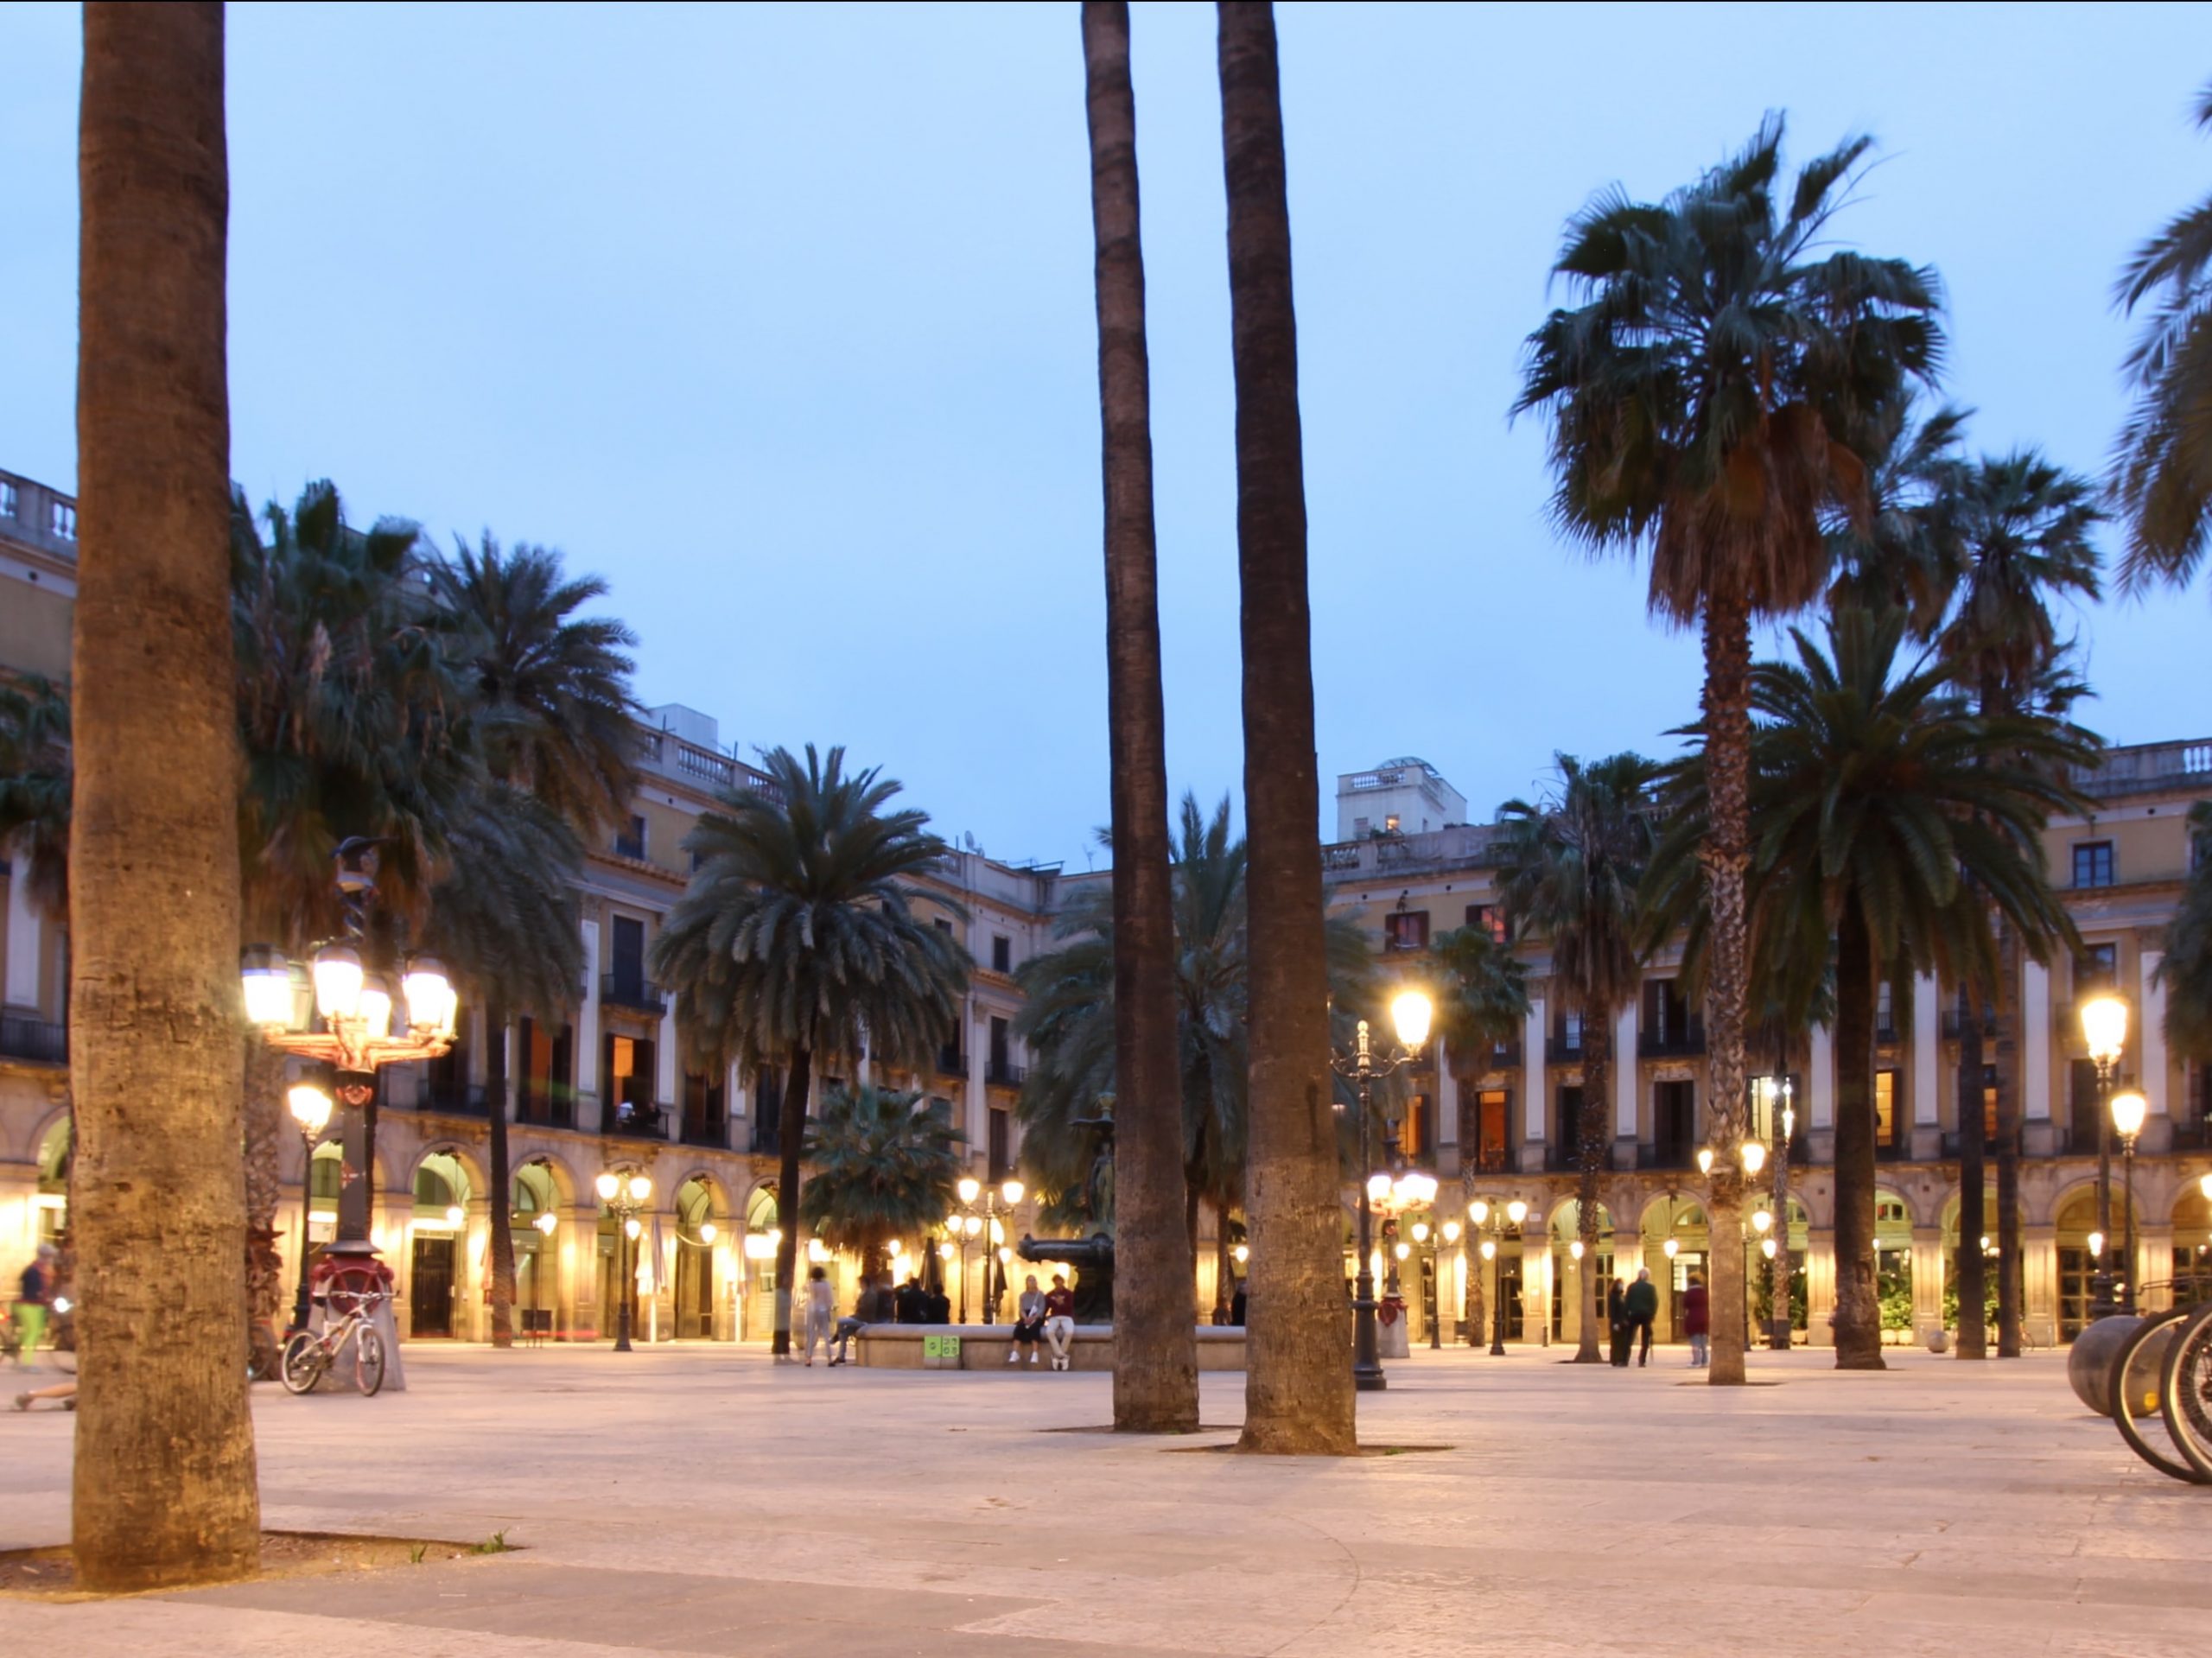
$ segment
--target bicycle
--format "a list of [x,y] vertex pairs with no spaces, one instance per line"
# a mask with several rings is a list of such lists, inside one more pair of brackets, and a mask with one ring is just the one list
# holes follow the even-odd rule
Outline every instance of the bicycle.
[[2160,1376],[2159,1403],[2167,1429],[2198,1483],[2212,1483],[2212,1300],[2190,1311],[2166,1352]]
[[314,1390],[327,1375],[349,1343],[353,1346],[355,1382],[363,1397],[373,1397],[384,1383],[385,1367],[384,1340],[370,1322],[375,1310],[389,1298],[381,1288],[342,1287],[335,1282],[323,1301],[327,1312],[340,1313],[339,1322],[319,1333],[307,1329],[294,1333],[285,1344],[281,1360],[281,1380],[289,1392],[301,1395]]

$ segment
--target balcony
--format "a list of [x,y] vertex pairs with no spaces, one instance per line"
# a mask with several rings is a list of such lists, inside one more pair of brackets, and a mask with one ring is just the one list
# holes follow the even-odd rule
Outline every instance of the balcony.
[[780,1155],[782,1140],[779,1121],[755,1118],[752,1124],[748,1149],[752,1154],[773,1157]]
[[1503,1174],[1513,1172],[1513,1160],[1509,1148],[1498,1144],[1476,1147],[1466,1157],[1466,1167],[1477,1174]]
[[1885,1013],[1878,1016],[1874,1034],[1874,1039],[1878,1046],[1894,1047],[1899,1043],[1899,1034],[1892,1017]]
[[0,1057],[55,1064],[67,1064],[68,1058],[67,1025],[24,1016],[0,1015]]
[[940,1075],[956,1077],[964,1077],[967,1070],[965,1056],[957,1045],[947,1045],[939,1050],[937,1058],[937,1070]]
[[490,1112],[488,1090],[486,1085],[476,1083],[434,1083],[425,1088],[418,1101],[418,1109],[449,1115],[488,1119]]
[[642,836],[636,836],[625,833],[619,833],[613,837],[613,848],[615,856],[639,862],[645,861],[646,852],[645,842]]
[[2103,797],[2197,786],[2212,769],[2212,740],[2198,740],[2113,748],[2105,752],[2095,766],[2075,770],[2075,782],[2088,793]]
[[669,1138],[667,1114],[658,1106],[616,1100],[607,1103],[601,1133],[612,1136],[664,1141]]
[[[1579,1153],[1574,1147],[1569,1145],[1547,1144],[1545,1150],[1544,1171],[1552,1173],[1579,1173],[1580,1166]],[[1610,1159],[1601,1163],[1601,1167],[1610,1169]]]
[[[1941,1137],[1941,1157],[1945,1159],[1955,1159],[1961,1155],[1965,1136],[1959,1130],[1945,1131]],[[1988,1133],[1984,1139],[1984,1157],[1993,1159],[1998,1153],[1999,1143],[1998,1135]]]
[[1572,1036],[1555,1034],[1547,1036],[1545,1051],[1548,1064],[1557,1065],[1579,1065],[1584,1058],[1583,1042],[1579,1032]]
[[[1964,1010],[1953,1007],[1943,1010],[1940,1031],[1945,1041],[1958,1041],[1963,1034],[1967,1021]],[[1997,1022],[1993,1010],[1985,1007],[1980,1023],[1983,1039],[1987,1042],[1997,1037]],[[1889,1039],[1895,1039],[1893,1032]]]
[[1637,1049],[1639,1057],[1644,1058],[1689,1058],[1704,1055],[1707,1048],[1706,1038],[1701,1021],[1693,1021],[1685,1028],[1678,1030],[1639,1030]]
[[566,1128],[575,1127],[574,1089],[566,1084],[540,1082],[534,1083],[526,1079],[518,1086],[516,1121],[528,1125]]
[[1000,1058],[993,1058],[987,1064],[986,1082],[993,1085],[1014,1088],[1020,1088],[1026,1079],[1027,1069]]
[[1637,1167],[1642,1170],[1686,1170],[1695,1166],[1695,1147],[1687,1142],[1670,1140],[1662,1142],[1639,1143],[1637,1152]]
[[636,973],[617,971],[602,974],[601,983],[601,1006],[648,1013],[658,1018],[664,1012],[666,993],[663,988]]
[[1516,1040],[1502,1040],[1482,1045],[1465,1056],[1453,1056],[1464,1060],[1460,1069],[1470,1070],[1476,1073],[1508,1070],[1518,1068],[1522,1062],[1522,1044]]
[[728,1146],[729,1126],[727,1119],[723,1117],[686,1114],[682,1119],[680,1126],[681,1143],[689,1146],[725,1148]]

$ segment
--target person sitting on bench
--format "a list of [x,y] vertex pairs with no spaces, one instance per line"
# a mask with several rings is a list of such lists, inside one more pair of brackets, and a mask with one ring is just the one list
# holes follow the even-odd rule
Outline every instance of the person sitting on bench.
[[1075,1328],[1073,1316],[1074,1299],[1064,1274],[1055,1274],[1052,1280],[1053,1287],[1045,1297],[1044,1333],[1052,1350],[1054,1370],[1066,1371],[1070,1367],[1070,1348]]
[[1016,1322],[1013,1329],[1007,1361],[1008,1366],[1019,1363],[1022,1350],[1027,1350],[1029,1365],[1035,1366],[1038,1361],[1036,1346],[1043,1332],[1046,1298],[1040,1293],[1036,1275],[1031,1274],[1026,1278],[1026,1286],[1018,1301]]

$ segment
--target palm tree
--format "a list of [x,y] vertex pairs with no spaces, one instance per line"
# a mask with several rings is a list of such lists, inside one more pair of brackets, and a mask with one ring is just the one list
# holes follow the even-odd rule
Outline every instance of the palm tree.
[[1241,0],[1219,5],[1217,54],[1222,97],[1234,365],[1249,931],[1250,1312],[1244,1449],[1272,1452],[1351,1455],[1357,1441],[1342,1277],[1343,1224],[1328,1041],[1306,547],[1295,328],[1277,47],[1272,5]]
[[1923,643],[1941,629],[1957,582],[1955,542],[1942,505],[1960,467],[1959,447],[1969,410],[1948,403],[1923,416],[1917,399],[1900,396],[1877,418],[1876,457],[1870,469],[1866,515],[1835,514],[1827,537],[1835,570],[1827,597],[1827,608],[1900,607],[1907,612],[1909,637]]
[[[2094,741],[2063,721],[2039,712],[1981,714],[1947,689],[1948,668],[1927,657],[1902,663],[1903,613],[1848,609],[1829,619],[1827,649],[1794,631],[1796,664],[1763,663],[1753,672],[1751,920],[1762,956],[1819,957],[1834,937],[1836,1350],[1839,1369],[1883,1369],[1874,1260],[1873,1021],[1878,979],[1933,971],[1952,981],[1987,981],[1995,966],[1993,906],[2040,961],[2073,937],[2071,922],[2046,883],[2038,839],[2050,812],[2082,809],[2066,769],[2094,761]],[[1707,802],[1703,759],[1684,765],[1669,803],[1675,821],[1655,852],[1655,883],[1688,864]]]
[[805,1152],[810,1171],[798,1213],[808,1231],[853,1249],[861,1257],[862,1274],[873,1277],[885,1271],[885,1248],[893,1238],[918,1236],[941,1221],[955,1205],[963,1140],[942,1113],[926,1107],[917,1093],[864,1085],[836,1089],[827,1093]]
[[[1469,926],[1441,932],[1430,943],[1434,970],[1435,1028],[1449,1053],[1474,1054],[1498,1042],[1508,1040],[1521,1030],[1529,1011],[1526,969],[1510,948],[1483,927]],[[1471,1137],[1463,1132],[1459,1138],[1464,1163],[1474,1150]],[[1471,1172],[1463,1166],[1463,1177]]]
[[[487,1157],[492,1197],[490,1311],[493,1346],[512,1347],[515,1264],[512,1229],[503,1223],[512,1199],[505,1031],[514,1009],[556,1024],[569,1007],[582,963],[571,893],[582,867],[582,844],[617,823],[635,791],[638,740],[630,683],[635,635],[619,620],[576,614],[608,591],[599,577],[567,578],[556,550],[523,544],[505,552],[487,532],[476,549],[459,543],[451,559],[430,565],[432,589],[467,699],[470,727],[492,793],[461,821],[484,832],[456,834],[453,873],[438,888],[432,908],[441,936],[470,939],[474,949],[448,945],[448,964],[485,1009],[491,1061]],[[558,915],[566,924],[559,937],[534,931],[509,931],[507,923],[533,929]],[[488,876],[492,891],[468,890]]]
[[[2137,396],[2120,437],[2111,470],[2111,490],[2126,525],[2126,545],[2119,569],[2123,590],[2139,593],[2159,581],[2183,586],[2194,576],[2212,537],[2212,196],[2177,216],[2131,256],[2119,283],[2115,299],[2126,314],[2147,306],[2151,311],[2125,362]],[[2212,85],[2198,96],[2195,114],[2199,128],[2212,131]]]
[[1114,1375],[1114,1426],[1123,1432],[1191,1432],[1198,1422],[1196,1341],[1189,1292],[1194,1267],[1188,1232],[1174,1224],[1179,1171],[1166,1150],[1176,1115],[1175,1024],[1163,692],[1161,684],[1144,289],[1128,6],[1118,0],[1087,0],[1081,10],[1091,162],[1103,459],[1115,912],[1116,1068],[1128,1080],[1113,1155],[1122,1225],[1117,1234],[1116,1322],[1130,1337],[1117,1345]]
[[2197,802],[2190,810],[2188,824],[2196,854],[2180,905],[2164,932],[2163,959],[2157,971],[2167,997],[2164,1027],[2169,1047],[2177,1054],[2201,1060],[2212,1058],[2212,802]]
[[[1586,766],[1564,753],[1554,757],[1561,781],[1556,795],[1535,805],[1516,798],[1500,808],[1499,888],[1509,924],[1517,937],[1539,936],[1548,944],[1553,982],[1581,1013],[1583,1086],[1577,1128],[1579,1229],[1587,1259],[1597,1259],[1599,1174],[1607,1166],[1610,1146],[1607,1104],[1613,1021],[1639,993],[1646,955],[1639,899],[1655,839],[1649,792],[1662,768],[1636,753],[1620,753]],[[1581,1280],[1580,1337],[1575,1363],[1600,1363],[1595,1272],[1583,1272]],[[1633,1068],[1636,1056],[1624,1055],[1621,1062]]]
[[[1226,795],[1209,815],[1188,792],[1182,798],[1173,876],[1173,975],[1185,1229],[1194,1252],[1200,1205],[1211,1205],[1218,1218],[1217,1242],[1225,1249],[1230,1210],[1243,1203],[1247,1170],[1249,1062],[1245,843],[1230,835],[1230,800]],[[1115,918],[1108,893],[1096,886],[1079,890],[1055,924],[1059,947],[1033,957],[1016,970],[1025,1002],[1014,1025],[1033,1058],[1020,1102],[1024,1164],[1034,1187],[1048,1197],[1076,1194],[1071,1217],[1096,1223],[1109,1218],[1089,1197],[1095,1184],[1096,1129],[1101,1099],[1120,1100],[1116,1051]],[[1338,1007],[1353,1007],[1368,990],[1370,956],[1360,927],[1348,917],[1332,917],[1325,923],[1331,1000]]]
[[[678,1023],[696,1052],[714,1065],[734,1057],[749,1073],[782,1070],[779,1199],[805,1213],[799,1166],[809,1090],[816,1059],[868,1051],[880,1064],[917,1067],[937,1051],[960,1013],[971,962],[954,938],[914,911],[922,901],[958,915],[957,904],[912,886],[946,851],[919,810],[885,810],[901,786],[872,768],[848,774],[840,746],[820,757],[810,744],[804,763],[782,746],[765,756],[766,785],[734,791],[684,838],[697,868],[651,948],[654,976],[676,989]],[[776,1255],[777,1308],[772,1353],[787,1356],[798,1226],[786,1226]]]
[[[1956,598],[1938,643],[1953,683],[1985,715],[2061,712],[2046,705],[2053,673],[2067,652],[2050,612],[2053,599],[2094,600],[2099,595],[2098,555],[2089,532],[2102,518],[2090,480],[2065,472],[2031,449],[1942,469],[1937,507],[1956,569]],[[1961,1181],[1958,1356],[1966,1360],[1986,1356],[1985,1263],[1980,1249],[1964,1245],[1984,1236],[1984,1144],[1973,1105],[1983,1096],[1985,1063],[1980,1010],[1986,1001],[2000,1004],[1997,1055],[1999,1356],[2018,1356],[2020,1350],[2019,1108],[2013,1067],[2018,1045],[2005,1034],[2018,1027],[2011,1001],[2018,976],[2018,946],[2008,924],[2002,924],[1994,981],[1964,982],[1958,1077]]]
[[227,204],[222,7],[207,0],[152,8],[97,3],[86,6],[81,102],[79,444],[81,511],[73,669],[75,775],[71,826],[73,1233],[90,1286],[77,1318],[81,1359],[72,1516],[78,1580],[96,1591],[133,1591],[242,1577],[259,1564],[259,1509],[245,1370],[238,1075],[237,745],[226,625],[228,441],[225,285]]
[[[1701,855],[1713,923],[1706,992],[1712,1132],[1732,1142],[1745,1114],[1747,787],[1751,622],[1798,611],[1823,591],[1830,569],[1821,514],[1840,508],[1863,519],[1869,510],[1866,461],[1906,382],[1931,379],[1941,353],[1936,279],[1929,270],[1826,246],[1872,141],[1855,138],[1802,168],[1785,203],[1777,198],[1783,118],[1770,114],[1743,152],[1659,203],[1633,202],[1617,188],[1600,194],[1572,220],[1554,272],[1585,300],[1579,310],[1556,309],[1529,340],[1525,380],[1513,412],[1543,409],[1550,416],[1554,521],[1571,539],[1595,551],[1651,551],[1650,607],[1673,623],[1702,626],[1705,660],[1703,739],[1713,808]],[[1713,1275],[1713,1383],[1743,1382],[1741,1264],[1722,1252]],[[1711,1185],[1711,1221],[1724,1233],[1739,1222],[1741,1178],[1724,1164]]]
[[65,924],[68,910],[67,862],[72,778],[68,701],[64,689],[41,677],[26,674],[11,683],[0,683],[0,859],[22,858],[30,901],[38,912]]

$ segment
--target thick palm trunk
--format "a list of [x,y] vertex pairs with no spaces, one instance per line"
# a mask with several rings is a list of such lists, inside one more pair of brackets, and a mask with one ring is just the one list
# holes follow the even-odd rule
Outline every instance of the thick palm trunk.
[[1873,1018],[1877,991],[1871,939],[1860,911],[1849,904],[1839,921],[1834,1058],[1837,1081],[1834,1184],[1835,1316],[1836,1368],[1884,1369],[1874,1244],[1876,1170],[1873,1102]]
[[[1102,422],[1113,866],[1116,1104],[1115,1323],[1128,1337],[1116,1343],[1114,1424],[1120,1432],[1190,1432],[1198,1426],[1198,1389],[1192,1302],[1198,1190],[1181,1167],[1182,1125],[1150,431],[1148,368],[1128,5],[1090,0],[1081,9],[1090,151]],[[1185,1186],[1185,1226],[1174,1225],[1177,1186]]]
[[274,1379],[277,1374],[278,1349],[276,1320],[285,1313],[286,1286],[278,1239],[282,1191],[280,1169],[281,1149],[288,1134],[296,1137],[283,1101],[286,1060],[254,1034],[247,1038],[245,1053],[244,1130],[244,1176],[246,1217],[245,1280],[250,1367],[256,1379]]
[[2018,1088],[2017,990],[2020,964],[2018,933],[2000,918],[1999,935],[1999,978],[1994,1001],[1998,1031],[1995,1057],[1997,1112],[1998,1356],[2017,1358],[2022,1352],[2021,1212],[2019,1174],[2020,1098]]
[[776,1305],[771,1355],[786,1357],[791,1350],[791,1324],[800,1231],[800,1166],[811,1068],[811,1051],[802,1048],[792,1053],[780,1105],[778,1222],[782,1235],[777,1245],[775,1278]]
[[1606,1095],[1611,1067],[1611,1010],[1600,1010],[1595,1020],[1585,1016],[1583,1058],[1584,1086],[1577,1121],[1579,1236],[1584,1246],[1584,1268],[1579,1274],[1580,1334],[1574,1362],[1580,1364],[1601,1363],[1597,1288],[1598,1194],[1599,1179],[1609,1150]]
[[512,1311],[515,1286],[515,1260],[512,1223],[512,1183],[508,1126],[508,1068],[506,1061],[507,1009],[499,1004],[487,1007],[486,1026],[491,1036],[486,1092],[489,1191],[486,1206],[491,1276],[488,1289],[492,1345],[505,1350],[513,1345]]
[[72,1531],[79,1583],[94,1591],[128,1591],[239,1577],[257,1566],[260,1517],[245,1368],[242,1027],[235,953],[240,928],[236,713],[228,585],[229,494],[225,285],[227,210],[223,12],[219,3],[122,4],[86,5],[80,107],[79,559],[73,646],[71,1075],[75,1128],[72,1218],[81,1299]]
[[1742,1170],[1736,1153],[1745,1133],[1747,929],[1745,879],[1749,859],[1748,797],[1751,645],[1748,611],[1740,595],[1723,593],[1708,598],[1704,620],[1706,759],[1710,803],[1708,831],[1701,852],[1710,918],[1706,993],[1709,1086],[1707,1141],[1718,1153],[1711,1183],[1707,1215],[1711,1258],[1709,1382],[1740,1386],[1745,1379],[1747,1263],[1742,1242]]
[[1986,1264],[1980,1243],[1986,1224],[1984,1198],[1985,1164],[1983,1093],[1984,1052],[1980,986],[1970,983],[1965,988],[1967,1007],[1961,1019],[1957,1084],[1961,1184],[1956,1267],[1959,1313],[1956,1353],[1960,1359],[1980,1360],[1988,1357],[1985,1308]]
[[1343,1224],[1336,1127],[1330,1077],[1306,550],[1290,244],[1275,34],[1271,5],[1235,0],[1218,8],[1235,386],[1248,863],[1249,1072],[1248,1221],[1251,1247],[1244,1449],[1270,1452],[1350,1454],[1357,1448],[1349,1319],[1343,1283]]

